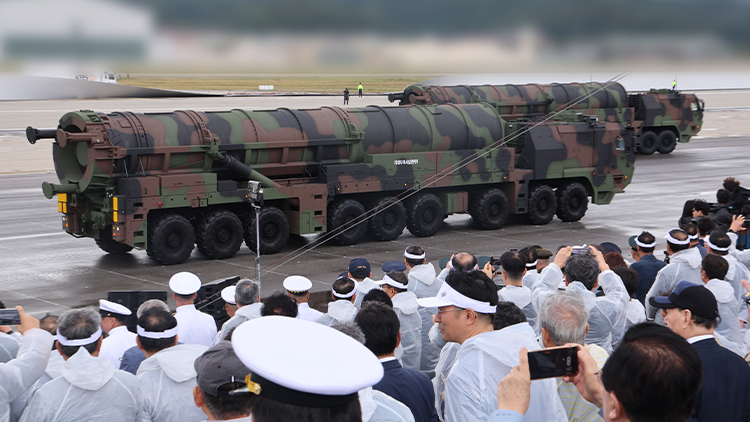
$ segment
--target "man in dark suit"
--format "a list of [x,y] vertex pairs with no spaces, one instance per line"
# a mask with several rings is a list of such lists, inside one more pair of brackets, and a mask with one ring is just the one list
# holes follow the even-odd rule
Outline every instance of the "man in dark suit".
[[719,313],[715,296],[704,286],[682,281],[675,288],[669,296],[652,297],[649,304],[660,309],[666,326],[692,344],[699,354],[704,365],[703,382],[696,404],[692,420],[699,421],[719,421],[726,422],[750,420],[750,367],[741,357],[718,344],[713,335]]
[[639,235],[629,237],[629,244],[631,248],[631,256],[637,261],[629,266],[639,274],[639,282],[635,294],[636,298],[645,305],[645,298],[653,283],[657,274],[666,264],[653,255],[656,244],[655,237],[650,233],[645,231]]
[[438,422],[432,382],[424,373],[403,367],[395,357],[395,350],[400,342],[400,323],[396,312],[391,308],[379,302],[366,302],[355,318],[355,322],[361,329],[365,336],[365,346],[373,352],[381,361],[384,371],[384,375],[381,381],[372,387],[376,390],[381,391],[409,407],[414,417],[416,422]]

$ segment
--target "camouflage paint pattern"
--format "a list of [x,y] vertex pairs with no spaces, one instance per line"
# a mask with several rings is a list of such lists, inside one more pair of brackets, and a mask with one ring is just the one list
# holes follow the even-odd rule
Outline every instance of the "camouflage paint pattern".
[[600,121],[619,122],[626,126],[640,127],[641,131],[636,136],[648,131],[658,134],[667,130],[674,132],[679,142],[688,142],[701,128],[703,117],[703,107],[701,101],[693,94],[685,94],[671,90],[652,90],[646,93],[636,93],[628,95],[621,83],[590,83],[506,85],[436,86],[410,85],[401,93],[390,94],[389,99],[402,105],[413,104],[467,104],[481,102],[492,104],[504,120],[535,119],[551,115],[555,119],[576,120],[580,115],[597,117]]
[[[59,184],[44,183],[45,196],[64,198],[65,230],[76,236],[99,238],[101,230],[112,230],[113,240],[138,248],[148,247],[148,220],[166,213],[179,213],[192,221],[216,209],[231,210],[246,222],[251,210],[244,200],[248,177],[218,163],[221,156],[231,156],[247,168],[250,177],[263,183],[265,203],[282,209],[289,221],[290,234],[326,233],[328,203],[349,198],[368,204],[380,195],[395,196],[411,189],[426,188],[440,197],[446,214],[467,211],[469,192],[496,186],[508,193],[512,211],[524,213],[524,204],[516,198],[533,183],[558,187],[573,180],[583,183],[595,204],[607,203],[630,182],[633,172],[633,129],[619,123],[619,116],[594,122],[576,117],[533,126],[527,121],[506,122],[492,103],[479,103],[350,108],[326,107],[315,109],[236,110],[212,112],[179,111],[141,114],[122,112],[107,114],[84,111],[66,113],[60,120],[53,151]],[[518,139],[504,147],[486,150],[513,135]],[[539,87],[536,97],[548,95]]]

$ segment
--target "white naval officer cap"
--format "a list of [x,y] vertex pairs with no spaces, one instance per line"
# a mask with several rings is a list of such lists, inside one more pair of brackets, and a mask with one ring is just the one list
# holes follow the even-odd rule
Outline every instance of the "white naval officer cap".
[[284,288],[291,293],[304,293],[308,291],[312,288],[312,282],[307,278],[303,276],[294,275],[286,278],[283,283]]
[[236,289],[236,285],[232,285],[232,286],[225,287],[221,292],[221,296],[223,300],[227,303],[232,305],[236,305],[235,294]]
[[121,304],[102,299],[99,299],[99,305],[100,313],[102,317],[115,316],[130,316],[132,313],[132,311],[123,305]]
[[[232,335],[232,345],[235,352],[244,365],[251,371],[246,378],[247,387],[236,390],[232,393],[251,393],[267,399],[303,407],[334,407],[344,405],[358,398],[357,392],[378,383],[383,378],[383,368],[376,356],[362,344],[337,330],[314,322],[279,316],[268,316],[247,321],[239,326]],[[305,365],[289,365],[289,362],[298,362],[300,358],[299,344],[305,344]],[[335,368],[357,368],[357,371],[330,371]]]
[[201,286],[201,281],[195,274],[188,272],[179,272],[172,276],[169,282],[170,289],[175,293],[181,295],[191,295],[199,290]]

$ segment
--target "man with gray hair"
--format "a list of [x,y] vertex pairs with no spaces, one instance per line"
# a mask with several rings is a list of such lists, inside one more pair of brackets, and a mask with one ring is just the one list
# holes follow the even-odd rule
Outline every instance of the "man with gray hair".
[[[130,348],[124,352],[119,368],[119,369],[136,375],[141,362],[147,358],[144,353],[137,345]],[[170,312],[168,305],[164,302],[158,299],[149,299],[142,303],[137,310],[136,314],[137,318],[140,318],[146,310],[154,308],[162,309],[167,312]]]
[[[541,306],[548,297],[557,293],[560,283],[564,281],[567,291],[577,295],[582,298],[589,313],[588,321],[589,327],[588,333],[585,337],[586,342],[599,345],[609,353],[612,349],[611,342],[611,334],[613,329],[624,315],[630,297],[621,279],[617,274],[610,270],[600,251],[595,248],[576,248],[568,246],[560,249],[556,255],[553,262],[543,270],[532,292],[532,303],[538,314]],[[606,295],[598,297],[594,291],[600,285]]]
[[66,361],[61,376],[47,383],[35,393],[21,417],[22,422],[56,421],[60,422],[87,421],[129,422],[140,420],[142,404],[135,376],[123,371],[116,370],[110,362],[98,358],[102,340],[101,318],[98,312],[92,308],[68,310],[60,316],[57,337],[57,349]]
[[237,284],[235,291],[235,301],[238,308],[234,316],[224,323],[221,330],[218,335],[219,340],[225,340],[228,334],[234,329],[244,322],[261,316],[262,303],[260,301],[260,283],[249,279],[242,279]]
[[[545,347],[554,347],[572,343],[579,344],[585,347],[596,362],[598,370],[603,367],[608,357],[608,353],[602,348],[595,344],[586,344],[585,340],[589,327],[589,312],[583,299],[574,293],[564,292],[559,292],[547,297],[542,304],[538,315],[541,328],[542,340]],[[574,384],[563,382],[560,377],[557,381],[557,389],[569,420],[574,421],[601,421],[597,407],[584,399]]]

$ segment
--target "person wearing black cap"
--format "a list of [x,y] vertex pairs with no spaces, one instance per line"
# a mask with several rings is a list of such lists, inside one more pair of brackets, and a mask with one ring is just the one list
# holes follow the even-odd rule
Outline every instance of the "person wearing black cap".
[[357,293],[357,297],[354,304],[357,309],[360,309],[363,297],[371,290],[377,288],[376,284],[370,277],[372,276],[370,263],[364,258],[359,257],[351,260],[348,269],[348,277],[354,281]]
[[115,368],[119,368],[124,352],[130,348],[136,346],[136,334],[129,331],[126,326],[127,319],[133,312],[121,304],[100,299],[99,304],[100,314],[102,318],[101,326],[104,333],[108,334],[107,338],[103,339],[99,357],[112,363]]
[[681,281],[688,281],[697,284],[703,283],[700,276],[700,264],[702,259],[698,250],[689,247],[690,241],[688,234],[683,229],[672,229],[665,235],[667,252],[670,256],[670,263],[660,270],[657,274],[654,282],[646,295],[646,299],[645,306],[647,319],[654,320],[658,323],[662,324],[661,315],[657,313],[657,309],[650,305],[649,299],[670,291]]
[[717,343],[714,337],[714,330],[719,313],[716,298],[705,286],[681,280],[669,295],[649,298],[649,304],[656,309],[660,309],[665,326],[687,340],[698,351],[704,367],[702,387],[697,400],[693,417],[697,422],[708,421],[746,421],[750,414],[750,367],[742,358]]
[[245,379],[250,373],[249,369],[239,360],[229,341],[220,341],[197,358],[194,363],[194,368],[197,375],[197,385],[193,390],[193,398],[195,405],[203,411],[210,421],[218,420],[249,421],[250,407],[247,395],[230,395],[229,392],[246,386]]
[[171,313],[158,308],[150,308],[137,319],[137,343],[147,358],[141,363],[137,372],[137,377],[142,398],[144,419],[155,422],[168,422],[173,421],[198,422],[203,420],[203,413],[193,405],[191,394],[196,384],[196,373],[193,367],[195,360],[207,350],[206,346],[195,344],[177,344],[177,321]]
[[631,255],[636,262],[630,265],[630,268],[634,269],[638,274],[639,283],[634,295],[643,305],[647,294],[653,284],[657,274],[667,264],[653,256],[656,245],[656,238],[650,233],[644,230],[640,235],[629,237],[629,244],[631,248]]

